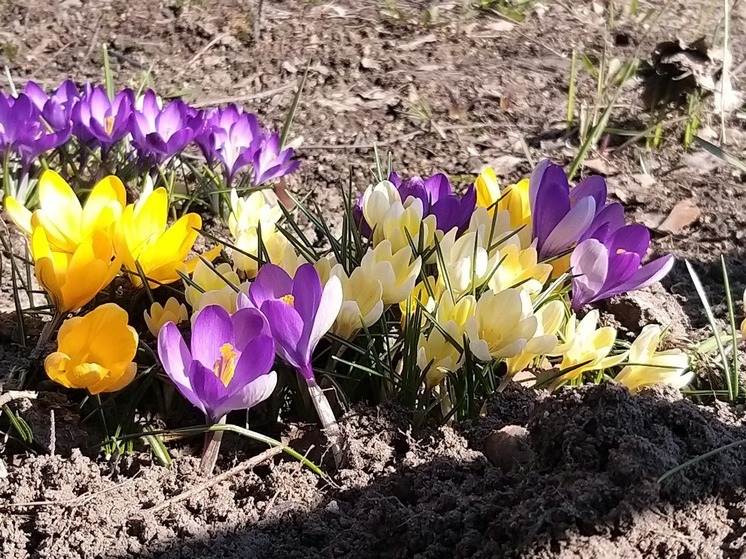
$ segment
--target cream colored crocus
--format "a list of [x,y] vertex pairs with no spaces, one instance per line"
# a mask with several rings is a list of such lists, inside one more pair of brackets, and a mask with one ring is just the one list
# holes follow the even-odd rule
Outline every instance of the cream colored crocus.
[[144,319],[147,326],[152,335],[157,338],[159,332],[164,325],[170,322],[177,324],[185,322],[189,319],[188,311],[185,305],[181,303],[174,297],[170,297],[163,306],[157,302],[153,302],[149,309],[144,311]]
[[[202,224],[201,217],[195,213],[190,213],[183,216],[169,227],[167,223],[168,217],[168,194],[164,188],[153,189],[152,180],[148,182],[138,202],[127,206],[113,228],[117,254],[122,258],[124,267],[132,283],[137,287],[143,284],[140,270],[148,280],[149,287],[154,289],[160,285],[172,283],[181,279],[179,272],[188,274],[192,272],[199,261],[199,257],[188,257],[198,235]],[[221,248],[217,248],[201,256],[211,261],[218,255]]]
[[388,180],[384,180],[374,185],[370,185],[363,194],[362,208],[365,219],[372,229],[382,223],[393,204],[402,202],[401,197],[398,190],[394,184]]
[[552,351],[552,355],[562,355],[563,359],[560,365],[560,370],[572,369],[558,380],[571,380],[579,377],[584,373],[589,371],[606,369],[620,364],[626,357],[626,353],[615,355],[610,355],[616,340],[617,333],[615,327],[598,327],[599,314],[598,310],[593,310],[579,321],[574,313],[568,320],[564,329],[560,334],[563,343],[558,346]]
[[235,239],[243,231],[257,228],[261,224],[263,228],[269,230],[271,226],[277,223],[283,215],[276,195],[268,190],[253,191],[244,197],[240,197],[234,187],[230,194],[230,214],[228,223],[230,232]]
[[[494,358],[505,358],[514,357],[522,352],[530,340],[535,336],[538,326],[538,320],[533,314],[531,299],[525,291],[514,289],[509,289],[496,293],[490,290],[483,293],[477,302],[474,316],[468,318],[465,327],[471,352],[478,360],[486,362]],[[536,350],[542,353],[545,348],[537,344]]]
[[627,360],[629,364],[615,377],[615,381],[626,386],[631,392],[637,392],[646,387],[659,384],[668,384],[679,390],[690,383],[694,375],[693,371],[685,373],[689,363],[689,357],[679,349],[672,349],[664,351],[657,351],[661,338],[661,327],[657,325],[646,325],[631,345]]
[[493,169],[487,166],[475,181],[475,186],[477,194],[477,206],[489,209],[490,215],[496,212],[506,211],[510,217],[510,225],[513,230],[520,230],[518,234],[521,240],[521,244],[524,248],[530,245],[531,239],[531,211],[529,195],[529,180],[525,179],[507,186],[501,191],[497,178]]
[[111,226],[121,215],[126,202],[126,194],[124,186],[117,177],[109,176],[98,182],[91,191],[85,203],[81,205],[76,194],[66,181],[54,171],[47,170],[40,177],[38,183],[39,208],[32,213],[19,202],[10,196],[5,199],[6,211],[15,224],[30,238],[35,227],[44,228],[46,238],[52,250],[72,254],[85,241],[91,237],[94,231],[100,230],[109,234]]
[[369,327],[380,319],[384,311],[383,288],[378,278],[361,267],[355,268],[348,277],[341,264],[336,264],[330,269],[329,278],[338,277],[342,286],[343,301],[340,311],[332,327],[331,332],[344,339],[351,339],[364,327]]
[[457,339],[460,340],[465,330],[466,323],[470,317],[474,316],[477,304],[476,297],[469,295],[454,299],[451,292],[446,291],[440,296],[435,315],[436,319],[439,324],[445,324],[449,322],[455,323],[459,329],[459,335]]
[[138,345],[138,334],[128,323],[128,315],[126,311],[114,303],[105,303],[84,316],[75,317],[65,321],[60,328],[57,338],[58,342],[57,350],[48,356],[44,363],[45,371],[52,380],[68,388],[85,389],[91,394],[119,391],[133,380],[137,368],[134,360]]
[[238,275],[228,263],[222,263],[215,266],[211,266],[201,260],[196,266],[189,282],[184,281],[186,301],[192,308],[195,313],[210,305],[219,305],[231,314],[236,311],[237,299],[241,281]]
[[382,299],[385,305],[397,304],[407,299],[413,290],[422,265],[421,257],[414,258],[410,247],[405,247],[392,252],[392,244],[386,239],[373,249],[369,250],[363,257],[360,267],[366,273],[371,274],[380,281],[382,288]]
[[494,273],[498,265],[497,250],[491,256],[486,245],[486,239],[478,232],[469,231],[456,239],[457,230],[453,229],[440,240],[440,253],[443,257],[437,260],[439,276],[447,279],[447,283],[453,293],[457,297],[480,288]]
[[[276,264],[292,275],[300,265],[307,262],[306,258],[298,254],[292,243],[272,224],[261,227],[261,233],[256,229],[245,229],[234,240],[234,246],[239,250],[232,250],[230,256],[237,270],[241,270],[250,279],[255,278],[261,265],[268,263]],[[260,251],[259,235],[264,249]]]
[[516,245],[516,247],[521,248],[521,241],[516,231],[510,226],[510,217],[508,213],[503,211],[490,215],[486,209],[482,207],[476,207],[471,217],[468,228],[468,232],[474,232],[478,234],[491,254],[509,245]]
[[521,250],[515,245],[506,245],[499,251],[499,263],[497,269],[488,282],[488,287],[494,291],[499,291],[512,287],[519,287],[532,295],[539,293],[552,273],[552,265],[538,262],[538,254],[535,248],[531,247]]
[[[437,308],[438,302],[446,287],[433,276],[427,276],[426,280],[418,282],[413,289],[409,297],[398,304],[402,315],[401,320],[402,329],[406,323],[407,318],[415,313],[420,304],[428,313],[433,314]],[[427,321],[427,317],[423,314],[421,318],[421,326],[425,325]]]
[[460,366],[462,351],[460,346],[463,334],[461,329],[454,321],[450,321],[441,326],[446,335],[438,328],[434,328],[427,336],[421,335],[418,342],[417,363],[420,370],[427,371],[425,375],[425,385],[431,389],[439,385],[448,373],[457,371]]
[[437,224],[435,215],[423,216],[423,208],[422,201],[418,198],[410,197],[406,206],[399,202],[394,203],[386,214],[381,222],[375,224],[373,235],[374,246],[385,240],[390,242],[394,251],[413,246],[419,250],[423,251],[432,247],[434,243]]
[[509,375],[514,375],[526,369],[535,359],[553,352],[558,345],[557,334],[565,319],[565,305],[560,301],[555,300],[543,305],[535,314],[537,321],[537,328],[534,336],[526,345],[521,353],[506,360]]

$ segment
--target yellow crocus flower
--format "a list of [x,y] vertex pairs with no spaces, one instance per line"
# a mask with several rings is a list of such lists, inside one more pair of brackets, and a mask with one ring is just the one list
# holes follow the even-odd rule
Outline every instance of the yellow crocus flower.
[[489,252],[484,237],[478,232],[468,231],[456,239],[457,229],[452,229],[440,240],[440,251],[442,258],[437,261],[439,276],[448,279],[447,284],[457,298],[464,294],[481,287],[492,275],[498,265],[497,251]]
[[230,200],[231,212],[228,223],[231,234],[236,238],[244,231],[257,228],[261,224],[266,229],[278,222],[283,215],[278,201],[271,191],[265,190],[251,192],[246,197],[239,197],[234,187],[230,194]]
[[508,245],[499,250],[499,266],[488,282],[489,288],[497,292],[512,287],[517,287],[527,291],[531,296],[541,291],[552,272],[552,264],[538,263],[538,254],[535,248],[531,247],[521,250],[515,245]]
[[[167,226],[168,212],[168,195],[164,188],[152,189],[152,185],[144,190],[139,201],[126,207],[114,227],[115,246],[132,283],[136,286],[143,285],[136,262],[140,265],[152,288],[177,281],[182,278],[177,271],[188,274],[192,272],[200,259],[196,257],[188,259],[189,254],[196,240],[202,224],[201,217],[194,213],[186,214],[169,227]],[[210,260],[215,259],[221,248],[217,248],[202,256]]]
[[626,353],[615,355],[610,355],[615,342],[617,333],[614,327],[605,327],[597,328],[599,316],[598,310],[592,310],[579,322],[575,314],[570,317],[561,336],[563,343],[552,350],[552,355],[562,355],[563,359],[560,365],[560,370],[573,369],[557,380],[571,380],[579,377],[587,371],[600,370],[619,365],[626,357]]
[[38,281],[48,294],[57,310],[61,314],[78,310],[93,299],[101,290],[108,286],[121,269],[122,261],[115,254],[111,238],[103,230],[94,230],[91,236],[81,242],[72,253],[54,251],[48,240],[46,230],[40,226],[33,228],[31,240],[31,251],[34,259],[35,273]]
[[391,242],[385,239],[377,246],[369,251],[364,255],[360,266],[365,273],[377,278],[380,282],[383,290],[382,295],[384,305],[390,305],[397,304],[407,299],[413,290],[422,265],[421,257],[413,258],[412,249],[408,246],[393,252]]
[[[402,329],[404,327],[407,317],[413,314],[418,307],[417,300],[429,313],[434,313],[438,304],[438,301],[445,288],[441,282],[436,280],[434,276],[426,276],[427,286],[423,280],[417,283],[408,298],[399,303],[399,307],[402,314]],[[424,325],[427,319],[423,315],[422,324]]]
[[330,270],[329,278],[336,276],[341,282],[343,294],[343,301],[341,309],[331,329],[334,334],[345,339],[352,339],[358,331],[364,327],[369,327],[380,319],[384,311],[383,288],[378,278],[360,267],[355,268],[348,278],[341,264],[337,264]]
[[674,349],[663,351],[657,351],[661,336],[661,327],[657,325],[646,325],[630,347],[628,359],[629,364],[615,377],[615,381],[624,385],[632,392],[637,392],[646,387],[658,384],[668,384],[679,390],[690,383],[694,375],[694,372],[685,373],[689,363],[689,357],[679,349]]
[[435,214],[423,218],[423,208],[422,201],[417,198],[410,198],[407,207],[400,202],[394,203],[389,209],[382,221],[376,224],[373,233],[373,241],[375,246],[385,240],[390,242],[394,251],[413,246],[419,249],[425,250],[431,248],[434,244],[437,223]]
[[124,186],[118,178],[113,176],[106,177],[95,185],[85,203],[81,204],[76,194],[64,179],[54,171],[47,170],[41,176],[37,185],[40,207],[32,213],[18,201],[11,197],[5,198],[5,205],[8,215],[19,228],[30,238],[35,227],[42,227],[45,231],[47,240],[53,251],[73,254],[80,244],[90,237],[97,230],[109,231],[112,223],[119,219],[126,201],[126,194]]
[[156,339],[162,327],[170,321],[177,325],[188,320],[188,312],[186,306],[178,301],[175,297],[170,297],[163,306],[157,302],[152,303],[150,309],[144,311],[144,319],[149,330]]
[[506,211],[510,217],[510,225],[513,230],[521,229],[518,234],[521,239],[521,246],[526,247],[531,243],[531,229],[532,225],[529,192],[529,179],[524,179],[515,184],[508,185],[502,192],[493,169],[487,166],[482,172],[475,182],[477,197],[477,206],[488,208],[491,216],[495,211],[501,212]]
[[107,303],[96,308],[85,316],[72,318],[64,322],[58,331],[58,349],[47,357],[44,364],[48,376],[54,381],[68,388],[85,389],[92,394],[117,391],[128,385],[136,374],[136,365],[133,361],[138,347],[138,335],[134,328],[128,325],[128,315],[126,311],[114,303]]

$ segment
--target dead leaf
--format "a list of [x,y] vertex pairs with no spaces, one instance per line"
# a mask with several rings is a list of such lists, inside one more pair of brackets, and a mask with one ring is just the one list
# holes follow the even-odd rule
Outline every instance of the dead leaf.
[[419,47],[425,44],[432,43],[437,41],[437,37],[433,34],[429,34],[429,35],[419,38],[409,43],[403,45],[399,45],[398,48],[399,50],[410,51],[414,51]]
[[515,28],[514,24],[508,21],[504,20],[495,21],[488,23],[485,27],[490,30],[497,32],[507,32],[511,31]]
[[365,69],[380,70],[381,67],[379,62],[367,57],[363,57],[360,62],[361,67]]
[[[492,168],[497,176],[504,177],[509,175],[516,170],[519,165],[526,160],[523,158],[517,157],[510,155],[502,155],[489,162],[488,166]],[[484,167],[481,168],[474,171],[475,172],[480,173]]]
[[282,68],[291,74],[296,74],[298,71],[297,67],[292,64],[292,63],[288,61],[284,61],[282,64]]
[[691,225],[701,216],[701,210],[692,199],[686,199],[677,203],[666,218],[656,229],[661,232],[676,234],[680,232],[687,227]]
[[615,172],[607,163],[604,159],[598,158],[593,159],[588,159],[583,161],[583,166],[589,169],[594,172],[602,175],[607,176]]

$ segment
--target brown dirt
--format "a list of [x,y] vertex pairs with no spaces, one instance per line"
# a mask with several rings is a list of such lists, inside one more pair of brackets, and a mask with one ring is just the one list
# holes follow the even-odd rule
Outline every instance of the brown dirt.
[[[404,410],[354,408],[341,422],[350,443],[348,466],[336,475],[337,489],[291,461],[281,460],[236,475],[158,513],[148,510],[204,481],[196,471],[197,461],[186,450],[178,452],[171,468],[157,467],[137,459],[116,466],[94,462],[75,451],[70,459],[42,455],[19,460],[0,484],[0,548],[6,558],[130,557],[191,558],[264,557],[519,557],[523,558],[660,557],[741,557],[746,513],[744,494],[746,448],[729,451],[697,464],[659,485],[655,479],[667,470],[701,453],[745,436],[743,413],[723,407],[701,408],[666,390],[634,397],[622,388],[609,385],[567,391],[553,398],[526,392],[508,392],[494,399],[486,417],[459,427],[429,428],[413,437]],[[492,434],[507,425],[525,427],[525,436],[518,447],[484,448],[497,442]],[[494,467],[482,453],[504,456],[513,450],[516,459],[511,467]],[[236,457],[226,456],[219,467],[233,467]]]
[[[22,406],[43,450],[49,441],[49,408],[57,411],[56,456],[10,456],[7,476],[0,484],[0,549],[3,557],[424,557],[667,557],[692,558],[743,557],[745,522],[743,449],[724,453],[689,469],[659,486],[654,479],[682,461],[745,436],[741,409],[701,408],[665,392],[634,398],[617,387],[589,387],[552,396],[515,392],[495,397],[486,416],[470,424],[409,434],[404,411],[355,408],[342,423],[350,439],[350,466],[335,477],[340,488],[329,487],[293,462],[281,460],[244,472],[156,515],[146,510],[202,482],[187,448],[176,449],[172,468],[154,466],[143,454],[113,464],[82,455],[88,443],[73,408],[56,396]],[[651,31],[616,14],[617,30],[604,32],[609,13],[596,14],[590,1],[549,3],[543,18],[531,13],[524,24],[511,26],[489,13],[467,18],[460,2],[443,3],[433,24],[420,20],[430,2],[397,0],[401,16],[386,14],[384,2],[277,0],[264,2],[261,37],[253,42],[254,2],[239,0],[159,0],[144,3],[103,0],[7,0],[0,4],[0,58],[19,84],[31,78],[51,87],[63,78],[101,81],[101,42],[108,42],[117,83],[138,86],[148,68],[157,91],[203,104],[231,98],[256,110],[267,124],[280,127],[306,62],[310,60],[309,77],[292,133],[304,163],[290,187],[311,197],[332,224],[338,224],[342,201],[338,191],[351,178],[359,190],[369,181],[374,142],[392,148],[397,168],[405,174],[443,171],[464,183],[484,164],[493,164],[505,181],[521,178],[541,156],[568,163],[577,147],[563,135],[571,50],[599,56],[605,44],[612,58],[650,52],[657,42],[680,36],[687,41],[714,31],[723,14],[705,1],[675,1]],[[675,126],[661,150],[645,151],[641,145],[591,154],[605,168],[612,196],[623,202],[633,218],[655,227],[680,200],[692,199],[703,212],[697,222],[677,234],[656,234],[655,248],[691,259],[715,301],[722,300],[718,256],[728,255],[736,295],[746,287],[746,261],[741,248],[745,223],[743,177],[699,150],[683,151]],[[622,327],[634,332],[645,319],[674,323],[679,338],[697,337],[705,322],[681,262],[660,289],[604,307]],[[29,365],[27,348],[18,347],[11,314],[0,315],[0,383],[7,389]],[[638,83],[626,89],[609,126],[642,131],[650,121],[641,109]],[[732,15],[732,51],[736,66],[746,58],[746,3],[739,2]],[[746,145],[745,120],[728,121],[729,150],[742,157]],[[0,311],[13,311],[7,265],[0,274]],[[219,469],[228,469],[248,455],[228,444]],[[652,170],[656,183],[643,186],[637,178],[641,156]],[[595,84],[584,74],[578,93],[591,104]],[[430,118],[414,117],[411,107],[421,102],[431,107]],[[717,115],[707,114],[705,125],[718,129]],[[47,500],[57,504],[12,505]]]

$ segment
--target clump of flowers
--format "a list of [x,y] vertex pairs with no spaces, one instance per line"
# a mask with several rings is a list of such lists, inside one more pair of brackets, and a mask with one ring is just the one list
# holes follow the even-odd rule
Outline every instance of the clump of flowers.
[[[85,389],[100,402],[101,394],[118,391],[130,394],[133,411],[155,384],[163,404],[181,396],[204,418],[203,471],[214,470],[224,429],[249,431],[231,423],[236,411],[244,423],[261,407],[276,421],[278,410],[303,415],[307,406],[325,428],[337,465],[344,461],[344,442],[335,416],[348,402],[396,400],[412,408],[416,417],[449,420],[476,416],[491,395],[513,382],[555,389],[584,382],[616,381],[634,391],[662,382],[680,388],[692,380],[687,356],[678,349],[661,350],[662,328],[650,325],[629,345],[589,304],[650,285],[670,271],[673,256],[646,261],[651,239],[645,227],[627,223],[621,205],[608,202],[604,178],[588,177],[572,188],[563,168],[543,160],[527,179],[502,187],[490,168],[460,191],[443,174],[402,180],[396,172],[383,173],[355,200],[348,191],[341,233],[336,233],[299,201],[285,206],[271,188],[299,166],[276,132],[261,128],[257,117],[234,105],[200,111],[179,100],[163,101],[151,90],[139,98],[131,91],[107,92],[103,87],[65,83],[49,96],[32,83],[19,96],[0,96],[0,144],[10,187],[4,202],[7,213],[28,239],[35,272],[55,311],[40,339],[39,352],[60,323],[56,349],[44,360],[47,376],[68,388]],[[52,170],[35,175],[36,163],[67,162],[77,153],[82,167],[69,184]],[[155,452],[159,440],[136,412],[121,425],[139,425]],[[226,235],[217,234],[203,217],[208,209],[225,225]],[[324,234],[320,242],[305,235],[300,214]],[[102,176],[88,167],[101,160],[122,176]],[[205,160],[195,167],[194,156],[182,157],[195,144]],[[39,199],[33,212],[25,207],[30,199]],[[90,192],[81,204],[80,191]]]

